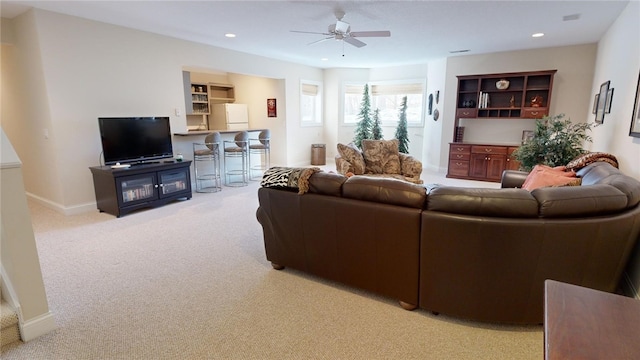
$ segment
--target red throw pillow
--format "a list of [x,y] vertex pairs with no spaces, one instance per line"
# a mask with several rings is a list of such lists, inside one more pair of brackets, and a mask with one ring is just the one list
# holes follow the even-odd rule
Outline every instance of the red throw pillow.
[[580,185],[581,179],[576,177],[575,171],[565,171],[565,167],[561,166],[553,168],[545,165],[536,165],[529,174],[523,183],[522,188],[530,191],[537,188],[553,186],[569,186]]

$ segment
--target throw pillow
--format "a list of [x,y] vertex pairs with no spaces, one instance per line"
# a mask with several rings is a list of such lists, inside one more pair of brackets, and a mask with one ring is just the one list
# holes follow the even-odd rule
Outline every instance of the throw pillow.
[[613,155],[608,153],[598,152],[592,152],[590,153],[584,154],[577,157],[566,165],[567,169],[576,171],[594,162],[601,161],[607,162],[618,169],[618,163],[617,158]]
[[342,144],[338,143],[337,148],[339,155],[347,161],[352,165],[354,170],[354,174],[359,175],[364,174],[365,170],[365,161],[362,153],[355,145],[351,143],[347,145]]
[[401,166],[399,156],[399,148],[397,139],[389,140],[376,140],[364,139],[362,143],[363,152],[365,164],[365,169],[366,173],[379,174],[401,174]]
[[555,186],[576,186],[581,184],[581,179],[576,177],[575,171],[565,171],[565,167],[561,166],[553,168],[545,165],[536,165],[528,175],[521,188],[531,191],[537,188]]

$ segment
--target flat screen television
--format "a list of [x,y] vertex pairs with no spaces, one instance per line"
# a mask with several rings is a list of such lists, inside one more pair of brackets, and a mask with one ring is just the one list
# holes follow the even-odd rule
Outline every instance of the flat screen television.
[[98,119],[105,166],[118,163],[125,164],[140,164],[158,161],[160,159],[173,157],[172,141],[169,117],[99,117]]

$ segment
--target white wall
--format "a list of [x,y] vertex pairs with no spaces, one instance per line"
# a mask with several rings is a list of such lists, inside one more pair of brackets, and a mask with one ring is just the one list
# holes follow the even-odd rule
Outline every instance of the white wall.
[[[598,52],[593,80],[590,88],[592,96],[598,92],[601,83],[610,79],[614,92],[611,113],[605,115],[604,123],[593,131],[594,140],[591,147],[591,151],[600,151],[612,153],[618,158],[621,170],[633,177],[640,180],[640,138],[629,137],[629,133],[640,66],[640,3],[632,1],[607,32],[598,44]],[[630,282],[636,292],[640,292],[640,241],[634,249],[627,271]]]
[[[278,97],[278,118],[270,122],[277,137],[289,140],[273,147],[272,160],[283,165],[310,163],[309,148],[311,143],[322,141],[322,132],[317,128],[302,128],[299,123],[299,82],[301,78],[322,82],[323,70],[260,57],[40,10],[31,10],[13,20],[15,26],[13,70],[18,74],[12,90],[20,100],[10,120],[16,126],[8,126],[6,131],[24,162],[25,187],[31,196],[64,213],[71,213],[95,209],[95,199],[91,175],[88,167],[98,165],[101,151],[97,121],[99,116],[139,116],[143,115],[170,116],[173,133],[186,131],[185,106],[181,72],[184,67],[218,70],[224,72],[281,80],[262,87],[262,95],[253,87],[248,99],[262,109],[268,97]],[[249,88],[240,83],[236,96],[243,101],[239,88]],[[175,115],[176,108],[180,110],[180,116]],[[285,92],[290,101],[284,101]],[[43,134],[48,131],[48,140]]]
[[[610,80],[610,85],[614,90],[611,113],[605,115],[603,124],[594,129],[592,135],[594,140],[590,150],[609,152],[619,157],[620,168],[626,173],[640,180],[640,138],[629,137],[629,133],[640,66],[640,2],[632,1],[599,42],[594,74],[590,89],[591,98],[599,91],[600,85],[604,82]],[[593,116],[589,117],[593,120]]]
[[434,94],[439,90],[439,101],[437,104],[434,99],[433,110],[438,109],[440,113],[439,119],[435,120],[433,115],[426,117],[425,122],[423,142],[423,153],[422,155],[423,169],[428,169],[429,171],[444,172],[445,170],[439,167],[440,156],[442,144],[447,144],[450,139],[450,134],[443,133],[445,127],[445,123],[444,119],[447,118],[447,110],[445,106],[445,99],[447,91],[446,86],[446,74],[447,62],[445,58],[440,60],[429,62],[427,81],[427,93]]
[[[550,111],[551,115],[563,113],[574,122],[592,121],[590,117],[593,94],[589,91],[591,87],[596,54],[596,44],[582,45],[508,52],[452,57],[447,59],[446,74],[445,112],[443,132],[444,140],[440,149],[440,168],[446,168],[448,161],[448,142],[453,141],[454,123],[456,103],[457,75],[487,74],[557,69],[554,79]],[[486,119],[466,119],[460,123],[465,127],[464,142],[519,144],[523,130],[534,130],[536,121],[532,119]]]

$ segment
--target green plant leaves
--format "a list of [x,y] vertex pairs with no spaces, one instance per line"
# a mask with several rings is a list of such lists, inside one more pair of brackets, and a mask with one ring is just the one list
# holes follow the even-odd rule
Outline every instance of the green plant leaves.
[[593,123],[573,123],[568,119],[564,119],[565,114],[558,115],[544,118],[536,121],[536,128],[534,132],[534,137],[522,145],[515,151],[513,155],[521,164],[521,170],[530,171],[536,164],[544,164],[552,167],[565,165],[578,156],[586,152],[582,146],[587,142],[591,142],[592,139],[586,132],[591,130]]

